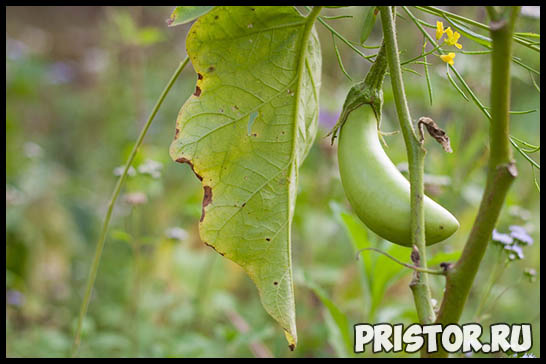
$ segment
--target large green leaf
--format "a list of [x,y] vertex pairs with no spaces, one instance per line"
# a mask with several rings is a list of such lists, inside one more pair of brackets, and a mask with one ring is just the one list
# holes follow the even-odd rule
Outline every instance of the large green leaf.
[[242,266],[257,286],[264,309],[283,327],[291,347],[296,343],[295,305],[292,279],[290,230],[295,205],[298,169],[308,153],[316,135],[321,61],[319,41],[312,24],[292,7],[217,7],[193,23],[187,39],[187,52],[198,75],[196,90],[183,106],[177,119],[176,134],[170,150],[171,157],[176,161],[190,164],[202,182],[204,190],[203,209],[199,228],[201,239],[219,253]]

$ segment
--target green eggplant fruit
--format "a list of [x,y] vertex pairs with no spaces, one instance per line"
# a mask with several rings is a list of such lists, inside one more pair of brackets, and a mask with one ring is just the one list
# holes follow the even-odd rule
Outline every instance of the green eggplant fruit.
[[[339,169],[344,190],[353,209],[366,226],[383,238],[399,245],[411,247],[410,220],[410,184],[391,161],[380,144],[376,117],[370,105],[363,105],[350,113],[340,130],[338,152]],[[427,246],[444,240],[453,234],[459,227],[459,222],[451,213],[428,197],[424,195],[425,233]]]

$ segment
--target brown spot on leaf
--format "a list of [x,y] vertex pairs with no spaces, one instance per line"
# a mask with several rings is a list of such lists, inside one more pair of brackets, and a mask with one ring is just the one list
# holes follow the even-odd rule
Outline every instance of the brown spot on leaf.
[[223,256],[226,254],[219,251],[213,246],[207,243],[208,242],[203,242],[205,245],[211,248],[221,255]]
[[219,15],[215,16],[215,20],[216,20],[220,17],[218,16]]
[[278,282],[276,281],[275,280],[274,285],[278,285]]
[[244,202],[241,207],[245,207],[246,206],[246,202]]
[[203,79],[203,75],[199,73],[197,74],[198,76],[198,80],[202,80]]
[[214,66],[210,66],[210,68],[209,66],[207,70],[210,74],[210,72],[214,72],[215,71],[215,67]]
[[193,95],[199,97],[201,93],[201,90],[199,86],[196,86],[196,89]]
[[192,170],[199,180],[201,181],[204,179],[195,171],[193,163],[189,160],[185,158],[181,157],[181,158],[176,159],[176,162],[181,163],[185,163],[189,164]]
[[295,347],[295,345],[293,344],[289,344],[289,349],[292,351],[294,351]]
[[204,186],[204,195],[202,205],[202,214],[200,220],[201,223],[204,219],[205,215],[205,207],[209,205],[212,201],[212,190],[210,186]]
[[175,130],[175,140],[177,138],[179,133],[179,129],[177,127]]
[[439,227],[442,231],[444,228],[441,224]]
[[269,242],[270,241],[272,240],[269,238],[264,239]]

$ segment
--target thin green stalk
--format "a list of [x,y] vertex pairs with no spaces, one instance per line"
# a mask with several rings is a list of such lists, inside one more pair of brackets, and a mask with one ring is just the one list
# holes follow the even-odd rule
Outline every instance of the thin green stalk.
[[540,165],[535,161],[526,154],[528,153],[525,153],[510,137],[510,142],[515,149],[527,160],[535,167],[538,169],[540,169]]
[[329,20],[334,20],[346,18],[353,18],[353,16],[349,15],[341,15],[337,16],[324,16],[321,18]]
[[466,101],[470,101],[468,98],[461,89],[460,89],[451,76],[449,72],[449,68],[446,67],[446,73],[447,77],[450,82],[454,87],[461,95]]
[[[470,88],[463,78],[456,69],[452,65],[448,65],[469,95],[473,101],[484,114],[488,119],[492,119],[489,113],[485,108],[485,107]],[[440,46],[439,48],[437,43],[423,28],[416,17],[413,15],[407,7],[402,7],[411,19],[416,25],[423,34],[429,41],[433,46],[438,47],[439,54],[445,54],[445,52]]]
[[[424,157],[426,152],[415,133],[413,127],[404,89],[395,28],[391,7],[380,7],[385,46],[393,92],[394,99],[401,128],[404,137],[408,158],[410,183],[411,221],[411,229],[412,245],[418,250],[418,258],[412,254],[414,264],[427,270],[426,246],[425,242],[424,195]],[[431,296],[427,274],[416,272],[410,286],[412,290],[419,319],[422,324],[429,324],[434,322],[435,316],[431,301]]]
[[150,114],[146,123],[143,127],[127,161],[123,171],[117,182],[109,202],[107,211],[105,216],[89,274],[84,297],[81,305],[75,337],[72,349],[72,356],[76,356],[80,343],[82,326],[87,310],[98,269],[108,229],[113,208],[118,197],[122,186],[126,178],[127,173],[150,126],[155,116],[171,88],[178,77],[189,61],[189,57],[187,57],[180,64],[165,87]]
[[[443,17],[448,16],[455,19],[460,21],[480,28],[484,30],[491,31],[490,27],[485,24],[480,23],[471,19],[437,8],[430,6],[415,6],[416,9],[438,16]],[[518,43],[523,45],[537,52],[540,52],[540,48],[533,45],[529,42],[518,38],[512,35],[513,39]],[[489,9],[492,7],[488,7],[485,9]]]
[[[374,62],[369,59],[374,57],[375,55],[368,56],[359,50],[348,40],[322,19],[323,18],[319,16],[317,19],[320,23],[328,29],[331,33],[337,37],[354,51],[362,57],[372,63]],[[310,10],[310,7],[306,6],[306,10]]]
[[535,172],[534,169],[535,169],[534,166],[531,166],[532,174],[533,174],[533,178],[535,186],[536,187],[538,192],[540,193],[540,186],[536,178]]
[[[436,322],[445,325],[459,322],[462,313],[472,285],[489,242],[508,191],[517,174],[517,172],[510,147],[509,128],[510,88],[510,70],[513,38],[512,36],[520,7],[510,7],[510,17],[491,23],[491,37],[493,41],[492,66],[490,91],[491,99],[491,117],[489,138],[490,144],[489,162],[486,186],[476,219],[460,258],[454,266],[447,272],[445,292]],[[448,353],[440,348],[439,352],[427,354],[432,357],[447,357]]]
[[489,27],[486,25],[460,15],[453,13],[445,11],[441,9],[430,6],[415,6],[416,9],[438,16],[443,17],[444,15],[448,15],[450,17],[465,23],[475,26],[484,30],[489,30]]
[[529,73],[530,77],[532,80],[532,82],[534,86],[538,93],[540,93],[540,87],[539,87],[531,73]]
[[333,33],[331,33],[333,43],[337,58],[338,63],[341,70],[347,78],[351,81],[352,81],[352,79],[345,69],[343,65],[342,59],[340,53],[336,44],[335,37]]
[[537,70],[525,64],[518,59],[514,58],[513,57],[513,62],[519,65],[527,70],[536,74],[539,76],[540,76],[540,71]]
[[[463,87],[469,94],[471,98],[475,104],[482,112],[488,120],[491,120],[491,115],[487,109],[470,88],[458,71],[451,65],[449,65],[450,68],[454,73],[458,79],[461,83]],[[419,19],[416,18],[407,7],[402,7],[418,28],[429,41],[436,47],[438,46],[436,42],[423,28],[420,23]],[[536,168],[540,169],[540,165],[531,158],[510,138],[510,142],[518,152]],[[522,63],[514,57],[511,57],[512,61],[529,70],[529,67]],[[438,50],[441,54],[445,54],[445,52],[442,48],[438,48]],[[533,71],[540,74],[538,71],[531,69]],[[486,52],[490,53],[493,51],[488,51]]]
[[[428,95],[429,95],[429,99],[431,106],[433,103],[433,91],[430,77],[429,73],[427,59],[425,54],[424,57],[424,68],[427,85]],[[425,39],[423,46],[423,52],[424,52],[426,45],[426,41]]]
[[422,54],[405,61],[401,62],[401,64],[402,66],[413,62],[421,58],[425,58],[426,60],[426,56],[431,54],[437,50],[440,46],[438,45],[430,51],[424,52],[424,48],[423,47],[423,52]]
[[540,146],[534,145],[527,142],[516,137],[512,136],[511,137],[511,138],[526,147],[532,148],[532,151],[526,150],[526,152],[534,152],[540,150]]
[[387,253],[379,249],[374,248],[370,247],[371,248],[363,248],[357,251],[356,257],[358,261],[359,255],[364,251],[373,251],[382,254],[396,263],[413,270],[417,272],[426,273],[436,275],[445,275],[445,271],[443,270],[426,269],[421,267],[405,263],[399,260]]

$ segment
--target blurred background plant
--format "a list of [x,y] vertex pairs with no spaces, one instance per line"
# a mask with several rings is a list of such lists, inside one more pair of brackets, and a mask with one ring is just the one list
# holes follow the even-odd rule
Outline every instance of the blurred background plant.
[[[352,325],[362,322],[412,323],[417,320],[409,287],[410,271],[369,250],[354,258],[358,249],[376,246],[407,262],[410,250],[382,241],[352,214],[339,179],[335,149],[324,136],[334,124],[349,87],[366,74],[370,64],[351,48],[370,56],[382,37],[379,23],[366,30],[369,6],[322,10],[322,21],[349,40],[350,46],[337,38],[333,47],[331,31],[322,24],[316,25],[322,44],[323,72],[319,134],[300,172],[298,197],[292,233],[298,331],[300,339],[296,351],[291,352],[274,321],[263,310],[254,286],[240,268],[200,243],[197,226],[201,210],[202,188],[189,167],[173,164],[168,153],[178,110],[194,88],[196,76],[188,66],[166,98],[135,161],[114,213],[83,332],[80,356],[122,356],[186,357],[191,356],[299,356],[303,357],[352,356]],[[106,206],[117,177],[152,106],[177,65],[185,56],[185,36],[191,24],[167,28],[171,7],[8,7],[6,17],[6,349],[9,357],[69,356],[86,279]],[[481,110],[463,98],[446,74],[446,63],[430,54],[426,74],[422,63],[409,63],[404,75],[412,116],[431,116],[449,135],[454,154],[443,153],[440,146],[427,141],[426,192],[458,217],[462,228],[449,240],[430,248],[429,266],[456,260],[474,219],[484,186],[487,157],[488,121]],[[539,172],[521,153],[515,153],[519,175],[512,187],[462,319],[483,324],[532,322],[534,343],[540,343],[539,283],[540,209]],[[540,76],[527,69],[540,70],[539,53],[518,42],[513,52],[528,68],[513,63],[512,109],[537,111],[512,115],[511,132],[519,146],[540,145]],[[479,99],[487,106],[490,64],[488,55],[464,34],[459,40],[465,53],[457,53],[454,66]],[[423,52],[424,37],[407,14],[399,7],[398,33],[402,59],[412,60]],[[534,7],[524,7],[516,32],[539,33],[540,12]],[[390,157],[404,171],[406,152],[401,134],[385,136]],[[385,83],[383,132],[398,130],[389,81]],[[448,11],[488,24],[485,9],[470,7],[444,7]],[[434,28],[424,27],[434,39],[436,22],[447,19],[410,7],[411,13]],[[433,297],[440,302],[444,281],[442,277],[431,277]],[[358,42],[364,30],[369,33],[364,48]],[[540,150],[528,154],[540,165]],[[540,347],[535,344],[531,354],[540,356]],[[531,41],[539,47],[540,38]],[[381,356],[407,356],[400,353]]]

